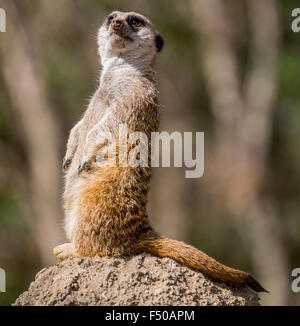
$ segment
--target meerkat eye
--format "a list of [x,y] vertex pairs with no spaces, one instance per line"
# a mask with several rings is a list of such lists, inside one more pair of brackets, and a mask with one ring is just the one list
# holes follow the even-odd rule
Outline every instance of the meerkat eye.
[[109,26],[112,20],[113,20],[114,16],[109,16],[107,19],[107,23]]
[[132,26],[136,27],[140,27],[145,26],[145,22],[141,19],[137,17],[131,17],[129,20],[129,24]]

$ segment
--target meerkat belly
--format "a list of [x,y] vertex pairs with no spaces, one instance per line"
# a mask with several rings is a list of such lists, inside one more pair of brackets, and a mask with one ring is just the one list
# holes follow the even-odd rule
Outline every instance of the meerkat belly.
[[[146,212],[146,197],[148,189],[148,177],[149,171],[142,172],[131,168],[124,168],[114,167],[100,169],[94,173],[89,175],[75,186],[78,191],[76,200],[78,209],[76,213],[77,219],[76,230],[72,230],[75,234],[75,242],[79,244],[80,250],[91,255],[95,252],[107,255],[128,254],[133,252],[138,238],[142,232],[150,228]],[[146,182],[141,182],[141,178],[136,178],[140,173]],[[69,223],[71,229],[73,225],[72,222]],[[69,211],[74,215],[74,211]]]

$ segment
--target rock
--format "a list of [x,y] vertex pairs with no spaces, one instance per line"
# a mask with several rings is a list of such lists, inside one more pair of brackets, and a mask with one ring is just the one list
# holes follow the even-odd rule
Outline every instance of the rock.
[[259,305],[259,296],[247,288],[234,289],[218,282],[213,281],[199,272],[179,264],[168,258],[159,258],[149,254],[141,254],[133,257],[106,257],[84,258],[70,258],[55,265],[40,271],[37,275],[35,281],[31,283],[29,290],[20,295],[13,305],[23,306],[28,305],[147,305],[242,305]]

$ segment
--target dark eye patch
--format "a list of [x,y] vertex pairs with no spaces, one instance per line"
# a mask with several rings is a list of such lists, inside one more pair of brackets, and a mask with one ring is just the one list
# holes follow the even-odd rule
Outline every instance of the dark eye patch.
[[132,17],[128,17],[127,22],[128,20],[129,25],[133,27],[140,27],[145,26],[145,21],[142,19],[136,16],[130,16]]
[[110,25],[111,22],[115,16],[116,15],[110,15],[109,17],[108,15],[107,21],[107,25]]

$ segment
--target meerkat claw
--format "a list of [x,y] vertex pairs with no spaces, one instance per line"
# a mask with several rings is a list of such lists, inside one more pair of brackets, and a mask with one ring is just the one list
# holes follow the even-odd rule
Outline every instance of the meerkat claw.
[[87,161],[86,161],[78,167],[78,174],[80,174],[84,169],[86,167]]
[[74,251],[73,244],[71,243],[64,243],[64,244],[56,246],[53,250],[53,254],[60,260],[63,260],[70,257],[74,257]]
[[71,162],[71,160],[69,159],[64,159],[63,161],[63,165],[62,166],[63,170],[66,170],[69,166]]

